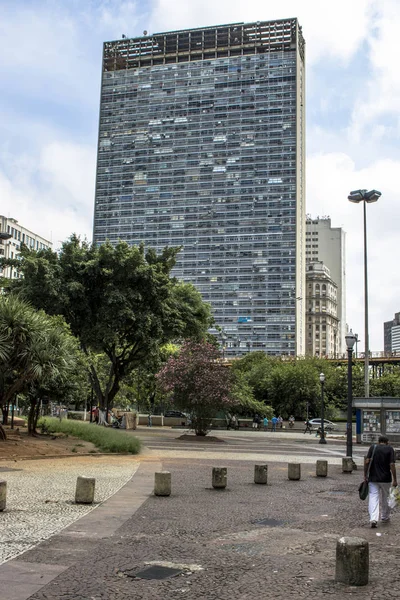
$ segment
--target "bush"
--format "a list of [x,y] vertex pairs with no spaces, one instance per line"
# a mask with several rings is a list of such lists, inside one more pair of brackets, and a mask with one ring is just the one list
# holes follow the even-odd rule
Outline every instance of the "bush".
[[83,421],[83,413],[68,411],[67,416],[68,419],[74,420],[78,420]]
[[105,452],[118,453],[122,452],[136,454],[140,453],[141,443],[139,439],[128,433],[119,431],[115,429],[100,426],[80,421],[70,420],[65,419],[61,420],[54,418],[45,418],[41,419],[39,425],[42,429],[42,431],[46,431],[50,433],[64,433],[92,443],[98,448]]

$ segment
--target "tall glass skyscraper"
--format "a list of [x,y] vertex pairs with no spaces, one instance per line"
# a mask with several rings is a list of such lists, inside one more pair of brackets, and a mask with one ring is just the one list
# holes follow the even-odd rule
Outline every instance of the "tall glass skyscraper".
[[297,19],[228,25],[156,34],[104,43],[94,226],[94,243],[126,241],[130,244],[144,243],[158,250],[168,245],[183,247],[174,274],[182,280],[193,282],[213,308],[216,322],[221,327],[227,357],[258,349],[273,355],[304,354],[305,245],[305,121],[304,40]]

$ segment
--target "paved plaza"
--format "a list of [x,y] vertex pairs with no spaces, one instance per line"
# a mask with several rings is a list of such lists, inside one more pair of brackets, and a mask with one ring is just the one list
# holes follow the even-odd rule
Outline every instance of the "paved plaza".
[[[278,433],[275,438],[262,432],[217,432],[222,442],[185,441],[177,439],[183,432],[143,429],[137,431],[146,447],[139,457],[120,457],[124,464],[132,461],[134,475],[120,490],[97,508],[32,549],[0,566],[0,600],[47,600],[208,599],[344,598],[349,596],[371,599],[400,597],[400,582],[397,576],[397,563],[400,556],[400,517],[394,513],[391,523],[372,531],[368,525],[367,504],[358,499],[357,488],[362,475],[360,470],[350,475],[342,474],[340,464],[345,452],[345,441],[331,439],[325,447],[310,435]],[[343,535],[357,535],[370,541],[370,584],[363,588],[351,588],[334,583],[336,541]],[[162,469],[172,473],[172,496],[167,498],[153,496],[154,472]],[[175,568],[179,574],[165,579],[138,579],[137,574],[152,566]],[[211,485],[212,466],[227,466],[228,484],[226,490],[215,491]],[[268,463],[268,486],[253,484],[254,463]],[[287,462],[301,462],[301,481],[288,481]],[[329,473],[326,479],[315,477],[315,461],[321,458],[329,461]],[[356,462],[361,466],[366,448],[355,447]],[[25,469],[22,460],[17,466]]]

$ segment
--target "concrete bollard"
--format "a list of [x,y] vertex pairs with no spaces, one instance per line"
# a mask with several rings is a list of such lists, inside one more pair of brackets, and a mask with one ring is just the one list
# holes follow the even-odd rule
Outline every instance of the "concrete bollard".
[[337,541],[336,552],[336,569],[335,578],[336,582],[342,583],[351,586],[363,586],[368,584],[369,576],[369,545],[367,541],[358,537],[342,537]]
[[95,478],[88,477],[82,476],[78,476],[76,485],[75,502],[82,504],[92,504],[94,500],[95,486]]
[[171,473],[166,471],[161,472],[155,472],[155,481],[154,494],[157,496],[171,496]]
[[268,465],[264,464],[266,465],[255,465],[254,470],[254,483],[259,484],[267,484],[268,474]]
[[352,473],[353,467],[353,462],[352,457],[343,457],[342,460],[342,472],[345,473]]
[[301,467],[300,463],[289,463],[288,466],[288,479],[291,480],[300,480],[301,476]]
[[212,471],[212,484],[213,488],[218,489],[222,489],[226,488],[227,484],[227,468],[223,467],[222,468],[214,467]]
[[316,463],[316,476],[319,477],[327,477],[328,471],[328,461],[326,460],[317,460]]
[[0,511],[4,511],[6,508],[7,485],[7,482],[3,480],[0,480]]

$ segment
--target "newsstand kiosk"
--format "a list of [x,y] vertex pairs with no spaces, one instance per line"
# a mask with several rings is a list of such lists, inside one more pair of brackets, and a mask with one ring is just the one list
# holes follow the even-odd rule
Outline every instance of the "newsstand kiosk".
[[380,435],[386,435],[392,445],[400,447],[400,398],[388,397],[372,397],[368,398],[353,398],[353,405],[356,409],[356,435],[357,443],[372,443],[377,442]]

